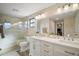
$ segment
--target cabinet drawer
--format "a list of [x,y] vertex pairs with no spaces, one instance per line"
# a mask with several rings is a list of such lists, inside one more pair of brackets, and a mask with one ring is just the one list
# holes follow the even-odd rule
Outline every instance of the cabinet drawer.
[[44,48],[52,48],[53,46],[52,45],[54,44],[50,44],[52,43],[42,41],[41,43],[41,47]]
[[72,56],[77,56],[79,52],[78,50],[70,47],[58,46],[54,46],[54,55],[58,53],[56,52],[59,52],[65,55]]
[[35,56],[39,56],[40,54],[40,41],[36,39],[33,39],[31,40],[29,46],[30,44],[30,55]]
[[41,50],[41,55],[44,56],[52,56],[53,55],[52,51],[48,50]]
[[43,49],[42,51],[41,49],[41,52],[46,53],[50,53],[50,50]]
[[45,56],[49,56],[53,55],[53,51],[52,53],[53,49],[53,47],[51,43],[42,41],[41,44],[41,55]]

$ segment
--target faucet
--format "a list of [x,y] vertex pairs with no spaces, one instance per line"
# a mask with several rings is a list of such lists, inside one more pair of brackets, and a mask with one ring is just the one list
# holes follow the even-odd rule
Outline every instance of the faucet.
[[68,39],[69,40],[74,41],[74,39],[70,37],[70,34],[67,35]]
[[65,40],[65,36],[63,36],[64,41]]

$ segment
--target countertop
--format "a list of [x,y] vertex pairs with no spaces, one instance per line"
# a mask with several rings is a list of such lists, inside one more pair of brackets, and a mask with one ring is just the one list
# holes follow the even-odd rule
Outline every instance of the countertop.
[[45,37],[37,36],[32,36],[29,38],[33,38],[34,39],[46,41],[51,43],[61,45],[74,48],[79,49],[79,43],[78,42],[76,43],[75,41],[75,44],[73,40],[70,44],[69,42],[67,43],[68,42],[63,42],[63,38],[60,39],[56,38]]

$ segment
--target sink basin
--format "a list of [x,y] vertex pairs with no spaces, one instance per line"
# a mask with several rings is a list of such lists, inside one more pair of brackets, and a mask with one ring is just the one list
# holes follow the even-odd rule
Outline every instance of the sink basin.
[[75,41],[65,40],[58,40],[61,42],[66,44],[70,44],[79,45],[79,41]]

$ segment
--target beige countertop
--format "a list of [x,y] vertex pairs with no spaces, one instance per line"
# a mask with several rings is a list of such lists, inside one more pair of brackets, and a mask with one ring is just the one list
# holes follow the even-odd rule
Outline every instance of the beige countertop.
[[79,42],[71,41],[64,41],[62,37],[61,39],[55,38],[46,37],[36,36],[31,36],[33,37],[29,37],[34,39],[46,41],[51,43],[61,45],[69,47],[75,48],[79,49]]

